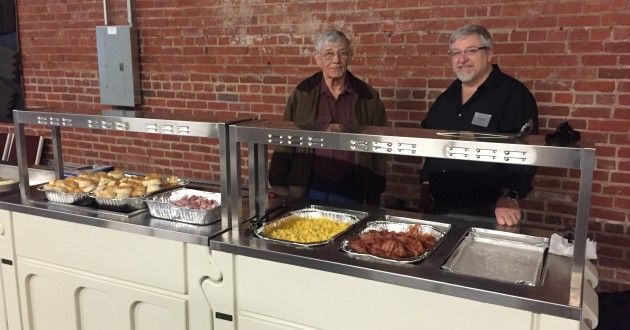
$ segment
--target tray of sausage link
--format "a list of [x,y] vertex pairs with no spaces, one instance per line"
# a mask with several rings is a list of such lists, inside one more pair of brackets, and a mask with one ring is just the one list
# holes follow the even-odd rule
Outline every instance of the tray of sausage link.
[[182,222],[195,225],[206,225],[221,220],[221,194],[217,193],[185,188],[179,188],[157,194],[145,199],[148,208],[151,215],[155,217]]
[[450,228],[449,224],[406,218],[390,216],[386,216],[381,220],[368,222],[365,228],[355,235],[346,239],[342,242],[341,249],[351,255],[356,256],[362,256],[395,263],[415,263],[424,259],[439,245]]
[[[358,222],[368,214],[367,212],[355,211],[315,205],[310,205],[308,207],[287,212],[287,206],[280,206],[269,210],[259,219],[254,219],[250,222],[256,236],[263,239],[301,247],[310,247],[323,245],[327,244],[340,235],[349,230],[351,226]],[[273,214],[279,214],[284,213],[280,218],[270,220]]]

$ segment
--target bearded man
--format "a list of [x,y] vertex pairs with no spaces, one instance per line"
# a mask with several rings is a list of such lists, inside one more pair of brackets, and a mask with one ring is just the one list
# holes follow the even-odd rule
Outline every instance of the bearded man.
[[[485,27],[476,25],[466,25],[454,31],[449,40],[449,54],[453,71],[457,78],[434,102],[422,124],[422,128],[490,133],[516,133],[531,119],[534,133],[538,132],[538,115],[536,101],[526,86],[514,78],[500,71],[498,65],[492,64],[493,46],[491,35]],[[480,217],[494,220],[501,225],[517,225],[522,218],[519,200],[525,197],[532,189],[531,185],[536,168],[531,166],[514,165],[446,159],[437,159],[427,158],[421,172],[421,181],[429,183],[429,191],[432,198],[434,213],[465,218],[469,216],[476,220]]]

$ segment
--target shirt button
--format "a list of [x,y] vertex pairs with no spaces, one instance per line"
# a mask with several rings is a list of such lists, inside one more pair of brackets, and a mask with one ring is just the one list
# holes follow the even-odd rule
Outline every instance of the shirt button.
[[458,117],[461,117],[461,113],[460,114],[459,112]]

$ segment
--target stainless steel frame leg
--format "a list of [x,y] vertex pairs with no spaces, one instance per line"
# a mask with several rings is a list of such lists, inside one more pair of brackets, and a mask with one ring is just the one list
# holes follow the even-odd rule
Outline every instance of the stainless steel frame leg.
[[[220,157],[220,184],[223,189],[221,189],[221,222],[222,228],[227,228],[230,226],[231,200],[230,192],[232,188],[230,184],[231,180],[230,171],[230,157]],[[222,155],[227,155],[229,151],[229,128],[226,124],[218,126],[218,133],[220,153]]]
[[262,144],[250,143],[248,150],[248,164],[249,186],[249,197],[250,217],[262,214],[267,208],[268,203],[267,190],[267,144]]
[[237,141],[236,127],[230,125],[229,130],[229,172],[230,176],[229,185],[230,185],[229,192],[230,196],[229,217],[231,223],[232,231],[237,232],[239,225],[242,220],[242,206],[241,183],[241,175],[240,142]]
[[51,126],[52,145],[54,161],[53,165],[55,172],[56,178],[63,178],[64,174],[63,169],[63,160],[61,142],[61,131],[59,126]]
[[19,123],[17,119],[14,124],[15,128],[15,137],[17,157],[19,178],[20,184],[20,192],[22,200],[26,201],[30,199],[30,195],[29,188],[30,185],[29,180],[28,163],[26,149],[26,144],[25,131],[24,124]]
[[593,172],[595,164],[595,151],[592,149],[585,149],[581,151],[580,174],[580,181],[578,197],[578,206],[576,218],[575,232],[574,249],[571,278],[571,288],[582,288],[583,282],[583,276],[585,260],[585,253],[589,216],[593,176]]

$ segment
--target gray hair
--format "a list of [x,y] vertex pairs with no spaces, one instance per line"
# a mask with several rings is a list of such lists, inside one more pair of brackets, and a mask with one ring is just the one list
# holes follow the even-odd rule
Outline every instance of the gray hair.
[[351,43],[344,33],[340,31],[335,29],[330,30],[326,31],[319,35],[315,40],[314,47],[315,45],[315,51],[320,53],[325,43],[343,43],[350,52],[351,48]]
[[491,48],[493,46],[492,42],[492,38],[490,34],[486,28],[479,25],[475,25],[469,24],[456,29],[451,35],[449,41],[449,45],[451,45],[458,39],[472,35],[477,35],[480,39],[484,47]]

